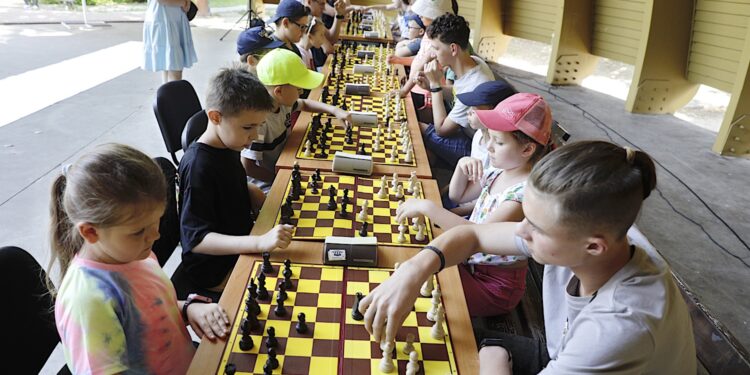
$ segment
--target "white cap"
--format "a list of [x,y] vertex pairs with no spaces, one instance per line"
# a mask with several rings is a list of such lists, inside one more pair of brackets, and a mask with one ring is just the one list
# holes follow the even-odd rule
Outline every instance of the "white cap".
[[452,9],[451,0],[416,0],[414,4],[411,7],[411,11],[422,17],[428,18],[433,20],[446,13],[452,13]]

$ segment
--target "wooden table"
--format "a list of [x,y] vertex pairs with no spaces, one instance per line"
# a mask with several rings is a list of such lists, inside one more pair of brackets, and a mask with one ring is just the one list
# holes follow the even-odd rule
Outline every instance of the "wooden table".
[[[438,275],[457,366],[461,374],[478,374],[478,353],[457,267],[451,267],[442,271]],[[255,260],[261,259],[260,255],[243,255],[238,260],[219,303],[225,308],[229,315],[230,321],[234,321],[245,289],[249,282],[251,268]],[[251,234],[257,235],[266,233],[274,224],[291,171],[281,170],[276,181],[283,182],[274,184],[261,211]],[[192,374],[216,374],[227,341],[212,342],[203,340],[187,373]],[[321,264],[323,243],[311,241],[292,241],[289,248],[272,252],[271,260],[282,261],[288,258],[297,263]],[[404,262],[417,253],[421,249],[390,246],[378,246],[378,266],[391,268],[397,262]],[[432,180],[421,180],[425,196],[432,200],[440,198],[436,182]],[[435,236],[442,232],[439,228],[433,228]]]

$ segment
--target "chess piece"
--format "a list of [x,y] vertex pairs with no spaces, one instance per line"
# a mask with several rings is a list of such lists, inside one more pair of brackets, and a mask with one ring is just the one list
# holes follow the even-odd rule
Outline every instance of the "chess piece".
[[321,172],[319,168],[316,168],[314,176],[316,181],[322,181]]
[[224,372],[225,375],[234,375],[236,372],[236,365],[232,363],[228,363],[225,367]]
[[415,231],[419,230],[418,229],[419,221],[420,220],[419,216],[412,218],[412,224],[411,229]]
[[294,274],[293,273],[291,269],[291,260],[287,258],[284,262],[284,271],[283,269],[282,275],[285,277],[290,277]]
[[418,183],[416,186],[415,184],[415,188],[412,195],[413,198],[420,198],[421,191],[421,187]]
[[359,235],[362,237],[367,237],[368,235],[368,222],[363,222],[361,228],[359,232]]
[[298,322],[295,327],[296,331],[299,333],[303,334],[307,332],[308,331],[308,327],[306,323],[305,313],[301,312],[297,315],[298,321]]
[[409,184],[408,191],[409,193],[413,193],[416,185],[417,185],[418,179],[416,175],[416,171],[412,171],[409,178]]
[[366,144],[362,143],[359,148],[357,152],[358,155],[368,155],[367,151],[366,150],[365,145]]
[[413,342],[414,344],[415,337],[413,333],[407,333],[406,339],[406,343],[403,349],[403,354],[408,354],[415,350],[414,347]]
[[416,375],[420,368],[418,361],[418,354],[416,351],[412,350],[409,354],[409,362],[407,363],[406,372],[407,375],[411,374],[412,375]]
[[339,213],[339,215],[343,218],[348,218],[349,215],[347,211],[347,202],[343,201],[341,205],[341,209]]
[[265,274],[261,273],[258,277],[258,299],[263,301],[268,299],[269,298],[269,294],[267,288],[266,290],[265,279],[266,279]]
[[239,346],[242,351],[247,351],[251,350],[254,346],[254,343],[251,336],[249,331],[246,331],[242,333],[242,337]]
[[424,233],[426,224],[418,223],[418,228],[417,232],[415,236],[415,240],[420,242],[425,240],[425,235]]
[[281,294],[279,294],[276,300],[277,304],[275,309],[274,310],[275,315],[281,317],[286,316],[287,312],[284,305],[284,300],[285,299],[281,298]]
[[396,145],[394,144],[391,149],[390,154],[389,162],[393,163],[397,162]]
[[389,342],[385,344],[385,348],[383,351],[383,357],[380,363],[379,368],[381,372],[386,373],[390,373],[394,371],[395,367],[393,361],[393,343]]
[[267,348],[274,348],[278,346],[278,341],[275,334],[275,328],[272,326],[266,330],[267,334],[266,344]]
[[431,330],[431,335],[433,339],[439,340],[443,340],[445,336],[445,332],[443,326],[444,318],[445,320],[444,313],[444,309],[442,304],[440,304],[437,311],[435,318],[435,323]]
[[439,287],[440,286],[436,286],[432,291],[432,298],[431,302],[433,307],[426,313],[426,318],[430,321],[434,322],[437,318],[437,314],[438,308],[440,304],[440,299],[441,293]]
[[367,209],[368,211],[368,200],[364,199],[362,203],[360,212],[357,217],[358,220],[364,222],[367,220],[368,214]]
[[373,152],[379,152],[380,150],[380,140],[379,136],[376,136],[373,143]]
[[268,356],[267,365],[268,363],[270,368],[275,369],[279,367],[279,362],[277,358],[276,359],[277,354],[275,348],[269,348],[268,351]]
[[275,270],[274,269],[270,261],[270,253],[266,252],[265,251],[262,255],[263,261],[262,270],[263,274],[267,274],[271,273]]
[[336,198],[335,199],[336,191],[336,190],[332,184],[329,188],[329,201],[327,207],[328,211],[329,210],[335,211],[337,207]]
[[420,292],[421,296],[426,297],[430,297],[434,288],[433,282],[433,278],[434,277],[430,276],[421,287]]
[[349,196],[349,189],[345,187],[342,199],[342,203],[343,202],[347,204],[351,203]]
[[378,198],[380,199],[384,199],[388,197],[387,184],[386,180],[386,176],[381,176],[381,181],[380,188],[378,192]]
[[406,242],[407,239],[405,235],[406,227],[399,227],[399,236],[397,237],[397,241],[398,243],[402,243]]
[[254,299],[257,298],[257,285],[255,282],[254,278],[250,278],[250,283],[248,287],[249,297],[250,298]]
[[357,321],[360,321],[364,319],[364,318],[363,314],[359,311],[359,305],[361,301],[364,297],[362,293],[361,292],[357,292],[355,296],[352,308],[351,314],[353,319]]
[[408,148],[406,154],[404,161],[407,163],[412,163],[413,161],[413,150],[412,148]]
[[278,284],[278,291],[277,300],[280,299],[284,301],[288,300],[288,295],[287,295],[285,282],[284,280],[280,280]]
[[402,199],[404,196],[403,187],[404,186],[399,184],[397,187],[396,193],[395,196],[396,199]]
[[307,140],[305,146],[304,156],[307,157],[311,157],[312,155],[311,149],[312,145],[311,141],[309,140]]

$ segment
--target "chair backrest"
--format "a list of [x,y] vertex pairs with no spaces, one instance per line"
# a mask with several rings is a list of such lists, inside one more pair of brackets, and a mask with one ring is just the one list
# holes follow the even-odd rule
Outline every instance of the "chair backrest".
[[175,164],[179,163],[176,156],[176,152],[182,149],[181,144],[181,134],[189,118],[202,109],[199,99],[192,85],[187,81],[183,80],[167,82],[158,88],[153,106],[155,116],[165,143],[166,148],[170,153]]
[[177,171],[174,165],[168,159],[161,157],[157,157],[153,159],[159,166],[164,174],[167,184],[167,203],[165,211],[160,220],[160,228],[159,226],[160,237],[152,246],[152,250],[156,256],[159,263],[162,268],[171,256],[180,241],[180,226],[177,205],[176,189],[177,181]]
[[181,140],[182,149],[187,150],[190,144],[194,141],[201,135],[205,132],[209,121],[205,110],[201,110],[193,115],[188,121],[182,133]]

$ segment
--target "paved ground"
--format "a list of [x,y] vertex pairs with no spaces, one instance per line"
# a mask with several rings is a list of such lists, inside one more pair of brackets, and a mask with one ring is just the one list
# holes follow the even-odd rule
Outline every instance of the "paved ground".
[[[581,87],[551,88],[544,83],[542,77],[510,68],[503,70],[519,89],[542,94],[551,103],[555,115],[573,135],[574,139],[599,138],[632,145],[651,153],[660,164],[659,189],[647,202],[638,225],[705,304],[746,346],[750,348],[750,305],[745,286],[750,284],[750,249],[739,240],[750,241],[750,201],[748,197],[750,160],[725,158],[709,152],[715,134],[672,116],[651,116],[633,115],[624,111],[622,101]],[[130,144],[154,156],[167,155],[151,109],[154,92],[161,82],[156,74],[133,69],[0,128],[0,236],[2,244],[21,246],[28,250],[43,264],[47,263],[47,208],[50,183],[62,165],[99,143],[118,142]],[[0,0],[0,82],[9,77],[124,43],[141,41],[141,24],[137,22],[115,22],[87,29],[57,23],[61,18],[77,16],[63,10],[28,12],[18,5],[3,7],[5,0]],[[217,40],[241,13],[231,12],[197,20],[192,30],[200,62],[184,74],[202,96],[211,73],[235,60],[234,41],[238,32],[232,32],[223,43]],[[135,12],[92,16],[91,20],[130,21],[140,16]],[[55,87],[55,79],[30,83],[23,90],[45,90]],[[6,24],[24,15],[33,19],[45,19],[45,24]],[[0,92],[0,101],[4,106],[13,103],[14,92]],[[87,71],[74,71],[69,74],[86,77]],[[139,59],[138,55],[121,58]]]

